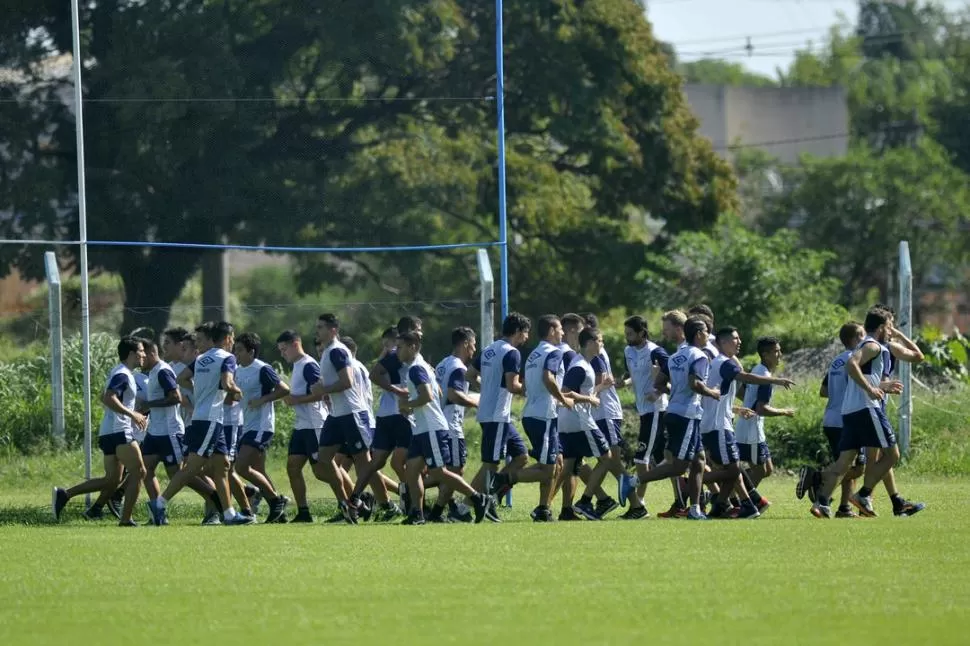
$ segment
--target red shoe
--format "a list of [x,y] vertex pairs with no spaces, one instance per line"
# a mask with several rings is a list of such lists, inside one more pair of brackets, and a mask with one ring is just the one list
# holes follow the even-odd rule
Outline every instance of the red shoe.
[[771,505],[771,502],[766,498],[762,496],[760,501],[757,504],[759,512],[763,514]]
[[675,504],[670,507],[669,511],[657,513],[658,518],[686,518],[688,514],[688,509],[686,508],[679,507]]

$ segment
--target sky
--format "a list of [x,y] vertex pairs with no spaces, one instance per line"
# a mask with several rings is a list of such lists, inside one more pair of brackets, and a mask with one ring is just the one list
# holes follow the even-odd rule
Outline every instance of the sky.
[[[859,8],[856,0],[647,0],[647,17],[653,24],[656,38],[675,45],[679,60],[686,61],[707,57],[739,62],[749,69],[776,78],[775,68],[786,69],[794,57],[794,50],[807,48],[808,41],[821,48],[830,27],[840,22],[839,12],[853,24]],[[966,0],[945,0],[941,3],[951,10],[967,6]],[[754,48],[751,57],[744,50],[748,35]]]

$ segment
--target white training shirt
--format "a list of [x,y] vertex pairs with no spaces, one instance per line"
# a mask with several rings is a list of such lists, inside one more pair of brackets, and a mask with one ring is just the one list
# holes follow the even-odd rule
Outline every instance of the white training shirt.
[[[147,433],[154,436],[176,436],[184,433],[184,424],[178,404],[169,406],[153,407],[151,411]],[[163,399],[171,392],[178,389],[176,381],[177,375],[171,365],[163,361],[159,361],[149,372],[147,384],[146,401],[153,401]]]
[[448,355],[435,367],[435,376],[441,393],[440,402],[450,435],[456,439],[464,439],[463,425],[466,407],[459,404],[452,403],[448,398],[448,389],[452,388],[459,392],[468,394],[470,385],[467,379],[467,368],[463,361],[454,355]]
[[[105,392],[114,392],[123,406],[129,409],[134,409],[137,391],[137,387],[134,374],[125,364],[118,364],[109,372]],[[130,439],[133,433],[133,424],[131,418],[116,413],[103,404],[105,411],[99,429],[99,436],[103,436],[118,433],[126,433]]]

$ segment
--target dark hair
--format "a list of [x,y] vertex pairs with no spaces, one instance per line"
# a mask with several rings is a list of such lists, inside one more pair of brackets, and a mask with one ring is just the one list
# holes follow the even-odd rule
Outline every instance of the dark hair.
[[144,343],[142,339],[128,335],[121,338],[119,341],[117,348],[118,356],[120,361],[124,362],[132,352],[137,352],[138,346]]
[[330,329],[339,329],[339,322],[335,314],[329,313],[324,313],[319,316],[318,320],[326,325]]
[[399,344],[417,347],[421,347],[421,336],[414,331],[401,333],[398,339]]
[[185,340],[191,334],[185,328],[181,327],[168,328],[163,332],[163,336],[166,337],[175,342],[180,342]]
[[839,338],[843,345],[848,348],[855,340],[862,327],[858,322],[850,321],[841,326],[839,333]]
[[758,338],[756,349],[759,356],[760,356],[769,351],[777,345],[780,347],[780,342],[777,337],[769,336]]
[[131,331],[127,336],[128,336],[144,340],[154,340],[156,336],[154,329],[150,327],[145,326],[139,327]]
[[258,357],[261,344],[261,340],[257,333],[245,332],[235,339],[236,343],[243,345],[248,351],[252,353],[254,357]]
[[720,340],[726,337],[731,337],[738,332],[738,328],[731,326],[726,326],[719,329],[716,333],[716,338],[719,342]]
[[525,316],[516,312],[511,312],[504,320],[502,324],[502,335],[505,337],[510,337],[520,332],[529,332],[531,328],[531,321]]
[[464,343],[475,339],[476,337],[475,331],[471,328],[466,326],[459,326],[452,331],[451,338],[452,347],[454,347]]
[[197,339],[199,335],[207,338],[211,337],[211,331],[215,324],[215,323],[211,321],[207,321],[198,325],[194,330],[197,335]]
[[301,336],[297,331],[291,329],[287,329],[280,334],[277,338],[276,343],[291,343],[303,340]]
[[383,339],[396,339],[398,336],[398,332],[396,327],[392,326],[385,329],[380,337]]
[[209,332],[209,336],[212,342],[216,344],[219,344],[234,333],[234,328],[232,324],[226,321],[220,321],[213,324]]
[[594,313],[588,312],[581,315],[583,318],[586,326],[594,328],[599,328],[597,316]]
[[422,322],[420,318],[413,316],[405,315],[400,318],[397,324],[397,331],[399,335],[402,334],[415,331],[422,326]]
[[194,333],[188,333],[182,340],[182,342],[186,342],[190,343],[193,347],[197,347],[197,335]]
[[358,348],[357,344],[352,337],[348,336],[344,336],[339,339],[341,343],[345,345],[349,349],[352,354],[356,355]]
[[561,322],[564,328],[581,328],[585,326],[585,320],[580,315],[573,313],[566,313],[561,318]]
[[896,314],[895,309],[891,306],[887,304],[881,303],[876,303],[869,309],[874,309],[883,310],[888,313],[895,318]]
[[891,315],[888,311],[881,309],[870,309],[865,316],[864,327],[866,333],[871,333],[888,321]]
[[638,334],[642,333],[648,336],[649,332],[648,321],[643,317],[639,315],[635,315],[628,318],[624,321],[624,326],[629,328]]
[[132,335],[131,336],[141,342],[146,353],[147,354],[156,354],[158,351],[158,347],[154,340],[150,338],[139,337]]
[[543,339],[547,336],[556,325],[561,323],[559,318],[556,315],[548,314],[540,317],[537,322],[537,332],[539,337]]
[[701,303],[690,306],[687,312],[688,316],[702,316],[712,321],[714,320],[714,311],[706,304]]
[[693,316],[688,318],[684,324],[684,330],[685,340],[692,345],[697,334],[707,328],[707,322],[699,316]]
[[714,322],[712,318],[705,314],[701,313],[690,314],[688,318],[693,318],[701,320],[705,323],[709,333],[714,333]]
[[601,331],[597,328],[591,326],[587,326],[579,333],[579,341],[580,347],[584,347],[590,341],[602,336]]

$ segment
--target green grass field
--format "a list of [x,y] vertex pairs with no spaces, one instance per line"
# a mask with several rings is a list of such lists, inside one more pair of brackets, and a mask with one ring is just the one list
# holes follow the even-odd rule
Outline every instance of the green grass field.
[[[879,519],[818,521],[807,514],[807,503],[794,500],[790,477],[771,478],[761,490],[775,503],[762,520],[695,523],[682,520],[609,521],[537,525],[528,521],[536,490],[521,487],[503,525],[430,525],[417,528],[381,525],[199,527],[199,499],[186,491],[171,527],[127,529],[80,520],[82,501],[72,501],[65,524],[52,525],[47,508],[50,484],[67,484],[62,474],[77,473],[77,455],[0,462],[0,618],[0,644],[256,643],[457,643],[680,644],[721,641],[750,644],[966,644],[964,621],[970,610],[970,519],[960,504],[970,496],[970,481],[900,478],[906,496],[928,502],[928,509],[915,518],[893,519],[884,490],[876,490]],[[664,484],[648,491],[648,507],[655,513],[669,504],[669,487]],[[324,486],[314,482],[310,495],[323,499]]]

